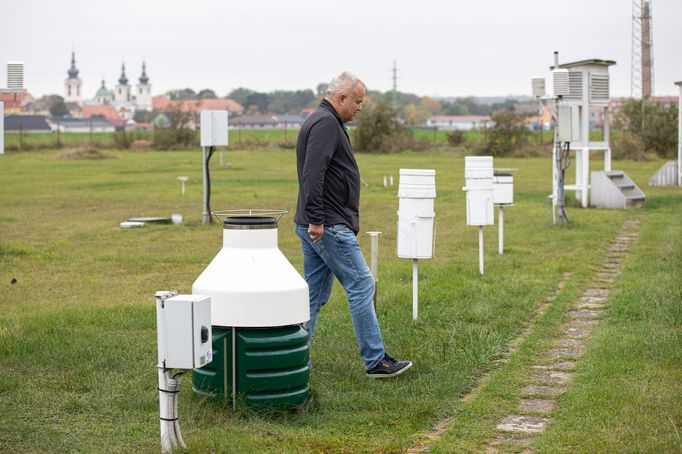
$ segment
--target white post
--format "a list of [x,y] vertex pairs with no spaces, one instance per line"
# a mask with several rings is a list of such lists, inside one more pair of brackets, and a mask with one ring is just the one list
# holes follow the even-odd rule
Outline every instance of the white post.
[[203,189],[203,205],[202,224],[207,224],[211,222],[210,215],[208,205],[208,168],[206,147],[202,147],[202,155]]
[[678,185],[682,187],[682,80],[675,83],[680,87],[680,92],[678,102],[678,152],[677,173],[677,177]]
[[483,233],[483,226],[479,226],[479,270],[481,275],[485,274],[484,273],[484,248],[483,250],[484,245],[483,240],[484,242]]
[[1,114],[0,123],[0,154],[4,154],[4,103],[0,101],[0,116]]
[[604,135],[603,139],[607,147],[604,153],[604,172],[611,172],[611,164],[612,154],[610,146],[610,111],[607,106],[604,111]]
[[498,254],[501,255],[503,254],[504,246],[504,222],[503,207],[504,206],[500,205],[498,211],[498,221],[499,225],[498,236]]
[[375,286],[375,290],[373,300],[375,310],[376,312],[378,289],[377,291],[378,277],[378,251],[379,247],[378,238],[382,232],[375,231],[366,232],[370,235],[371,247],[371,262],[370,269],[372,274],[374,278]]
[[582,165],[581,165],[583,173],[581,203],[583,208],[588,208],[589,196],[590,175],[589,166],[590,144],[589,130],[590,110],[590,100],[589,96],[590,90],[586,87],[590,87],[589,74],[587,71],[583,71],[582,78],[583,94],[582,101],[582,105],[580,109],[581,116],[580,121],[581,140],[583,148]]
[[413,320],[416,321],[418,317],[418,259],[413,259]]
[[557,164],[557,147],[559,139],[558,136],[558,120],[559,102],[557,98],[555,101],[554,122],[554,128],[552,152],[552,159],[551,163],[552,169],[552,193],[551,197],[552,207],[552,222],[554,226],[557,222],[556,217],[558,198],[558,175],[559,170]]
[[583,148],[582,161],[582,169],[583,173],[581,194],[582,193],[581,199],[581,203],[583,208],[588,208],[589,196],[589,147]]

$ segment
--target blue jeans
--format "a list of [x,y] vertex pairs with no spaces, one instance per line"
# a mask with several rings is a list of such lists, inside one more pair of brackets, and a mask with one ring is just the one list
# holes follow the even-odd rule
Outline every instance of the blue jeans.
[[319,243],[313,243],[308,233],[308,225],[296,225],[296,233],[301,238],[304,263],[304,278],[309,287],[310,317],[308,324],[309,340],[310,344],[321,308],[330,298],[334,276],[338,279],[346,291],[350,306],[350,311],[361,357],[367,370],[375,366],[384,356],[384,347],[377,318],[373,305],[373,298],[375,287],[374,279],[364,258],[355,235],[346,225],[324,226],[324,233]]

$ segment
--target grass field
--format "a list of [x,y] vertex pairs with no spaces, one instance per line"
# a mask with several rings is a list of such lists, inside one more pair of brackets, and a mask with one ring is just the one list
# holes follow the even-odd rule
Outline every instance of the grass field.
[[[630,211],[569,208],[570,227],[553,227],[546,199],[551,184],[548,159],[495,159],[496,167],[516,168],[515,206],[505,210],[506,253],[497,256],[497,227],[486,228],[486,275],[478,275],[477,230],[464,226],[463,159],[441,152],[357,156],[363,179],[360,244],[369,255],[369,230],[381,230],[378,315],[389,354],[414,361],[413,369],[397,380],[376,382],[365,379],[344,295],[338,284],[320,319],[311,352],[313,364],[311,402],[297,412],[261,414],[242,407],[235,411],[193,397],[187,380],[180,398],[181,424],[190,452],[402,452],[442,417],[454,415],[458,421],[436,446],[438,452],[478,452],[484,446],[485,424],[510,404],[503,397],[509,383],[502,380],[490,391],[497,397],[464,404],[460,400],[499,359],[564,273],[572,273],[535,334],[502,376],[513,381],[514,369],[560,321],[559,310],[579,295]],[[51,152],[7,153],[0,161],[0,452],[158,452],[158,419],[154,291],[167,288],[189,293],[193,281],[221,247],[220,226],[201,226],[201,152],[108,152],[110,159],[64,162]],[[682,194],[678,188],[647,188],[646,181],[662,162],[614,162],[613,169],[623,169],[648,193],[647,208],[635,212],[643,217],[642,238],[616,287],[611,309],[579,374],[576,389],[562,401],[556,428],[539,440],[541,449],[569,452],[585,445],[584,452],[672,452],[680,449],[679,430],[682,423],[680,297]],[[293,151],[225,152],[230,169],[220,169],[214,157],[212,209],[271,208],[294,210],[297,190],[295,160]],[[436,257],[420,263],[420,320],[411,321],[411,264],[395,257],[397,187],[383,188],[383,175],[398,177],[399,168],[436,168],[438,185]],[[183,213],[185,224],[122,231],[117,225],[128,217],[165,215]],[[302,259],[291,213],[279,223],[280,249],[300,271]],[[190,176],[184,197],[175,177]],[[643,389],[662,393],[661,399],[644,400]],[[610,377],[628,394],[615,395]],[[659,429],[646,439],[642,427]]]
[[[52,133],[27,133],[23,134],[15,133],[5,133],[5,146],[12,151],[81,146],[90,145],[103,148],[117,148],[113,133]],[[255,146],[286,144],[295,142],[298,130],[294,129],[230,129],[228,133],[228,140],[233,148],[246,148]],[[418,141],[436,145],[446,145],[448,141],[448,131],[420,128],[412,130],[414,138]],[[134,131],[128,133],[132,140],[146,140],[153,141],[154,131]],[[471,145],[483,139],[483,131],[474,130],[465,132],[465,140],[467,144]],[[529,139],[532,143],[541,143],[540,132],[531,132]],[[547,144],[551,142],[552,132],[545,131],[542,137],[543,143]],[[593,140],[597,140],[600,136],[596,131],[593,135]],[[199,141],[197,132],[196,141],[198,146]]]

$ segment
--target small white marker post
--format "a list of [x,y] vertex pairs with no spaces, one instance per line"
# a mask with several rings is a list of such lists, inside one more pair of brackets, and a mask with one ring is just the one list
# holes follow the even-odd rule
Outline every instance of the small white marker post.
[[498,254],[503,256],[504,246],[504,221],[503,206],[499,204],[498,211],[498,220],[499,224],[498,235],[499,236],[498,241]]
[[181,192],[183,196],[185,193],[185,183],[187,182],[188,178],[188,176],[179,176],[176,178],[180,181],[181,185]]
[[389,179],[390,185],[391,186],[395,185],[394,184],[394,178],[392,174]]
[[484,243],[483,226],[479,226],[479,270],[481,275],[485,274],[484,273]]
[[373,302],[375,311],[376,313],[377,301],[377,297],[378,291],[377,286],[379,278],[378,275],[378,256],[379,244],[378,246],[379,235],[383,232],[375,231],[371,231],[366,233],[370,235],[371,253],[371,262],[370,269],[372,274],[374,278],[375,286],[375,290],[373,298]]
[[386,187],[387,187],[388,183],[387,185],[387,176],[383,176],[383,186]]

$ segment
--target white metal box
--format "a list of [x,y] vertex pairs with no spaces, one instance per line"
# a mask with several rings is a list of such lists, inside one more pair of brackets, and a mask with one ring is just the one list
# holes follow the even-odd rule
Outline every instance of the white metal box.
[[532,77],[532,95],[537,98],[545,96],[546,92],[546,83],[544,77]]
[[429,169],[401,169],[398,193],[399,199],[397,245],[397,256],[403,258],[424,259],[433,257],[435,220],[434,201],[436,196],[435,177],[435,170]]
[[493,203],[496,205],[504,205],[513,204],[513,176],[510,174],[495,174],[493,178]]
[[200,117],[201,147],[216,146],[228,146],[228,111],[212,110],[203,110]]
[[211,299],[207,296],[199,295],[178,295],[164,300],[157,300],[157,335],[159,363],[168,369],[186,369],[199,368],[212,361]]
[[578,113],[578,106],[571,106],[565,105],[563,106],[559,106],[558,113],[558,134],[560,142],[571,142],[576,143],[581,141],[580,132],[580,121]]
[[472,226],[494,225],[493,192],[493,183],[492,178],[489,179],[481,179],[467,180],[467,187],[462,188],[466,193],[467,225]]
[[397,249],[397,253],[398,257],[403,258],[424,259],[433,257],[434,241],[435,216],[434,207],[434,199],[415,199],[401,198],[399,202],[398,220]]

